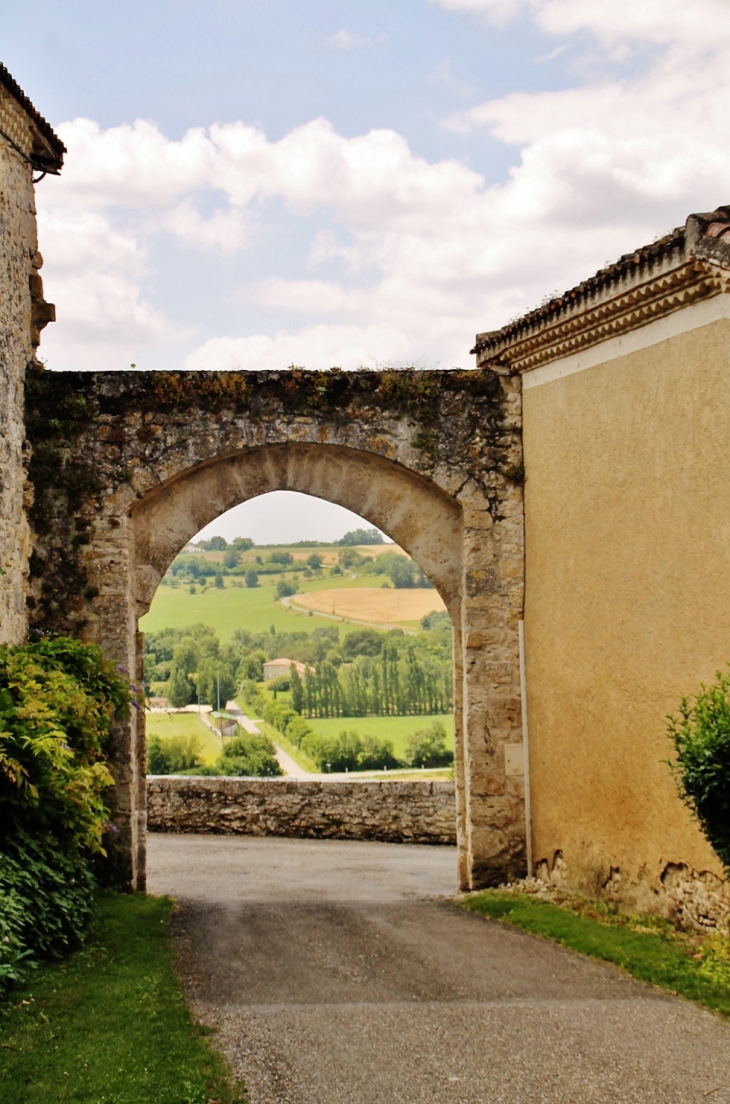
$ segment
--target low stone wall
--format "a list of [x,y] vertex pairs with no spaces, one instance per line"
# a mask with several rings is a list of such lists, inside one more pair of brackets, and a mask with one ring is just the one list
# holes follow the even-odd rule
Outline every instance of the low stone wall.
[[371,840],[453,845],[456,841],[455,783],[446,781],[303,781],[288,779],[249,779],[221,777],[154,776],[147,779],[148,823],[149,831],[215,833]]

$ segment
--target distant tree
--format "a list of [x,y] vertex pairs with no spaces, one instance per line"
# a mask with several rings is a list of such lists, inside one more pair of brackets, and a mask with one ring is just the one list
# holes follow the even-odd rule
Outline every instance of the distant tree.
[[444,626],[451,627],[451,620],[447,611],[434,611],[425,615],[421,620],[421,628],[425,631],[429,631],[437,627]]
[[229,547],[224,554],[223,563],[224,568],[231,570],[237,566],[240,561],[240,552],[234,547]]
[[197,588],[194,583],[193,585],[192,582],[189,587],[189,593],[194,596],[197,592]]
[[295,584],[282,579],[277,583],[276,594],[277,599],[292,596],[297,593],[297,588]]
[[317,553],[313,553],[309,555],[306,561],[307,565],[313,570],[318,570],[321,568],[323,561],[321,556]]
[[338,560],[341,567],[350,568],[360,565],[363,561],[363,557],[356,549],[347,547],[338,554]]
[[391,564],[388,574],[395,588],[410,588],[416,585],[417,568],[412,560],[408,560],[403,557],[397,557]]
[[153,736],[149,742],[148,749],[147,769],[150,774],[174,774],[193,771],[202,766],[200,738],[195,734],[166,737],[163,741],[159,736]]
[[291,699],[291,706],[297,713],[301,713],[303,706],[304,699],[302,682],[296,666],[292,663],[290,669]]
[[217,770],[222,774],[230,776],[246,776],[250,777],[277,776],[283,773],[275,755],[274,745],[268,737],[261,735],[244,734],[227,742],[222,754],[216,763]]
[[263,663],[266,659],[265,652],[258,651],[243,658],[239,668],[239,674],[240,678],[259,682],[263,681]]
[[251,588],[256,588],[259,584],[259,577],[256,571],[250,568],[246,573],[245,578],[246,587]]
[[196,675],[197,690],[199,698],[217,708],[219,696],[221,709],[224,709],[227,701],[234,697],[236,689],[235,679],[229,665],[212,658],[201,660]]
[[166,691],[165,695],[174,708],[182,708],[190,703],[193,699],[193,685],[182,667],[176,663],[173,663],[168,681],[166,685]]
[[339,565],[335,565],[332,569],[331,575],[336,576],[342,575],[342,571],[340,566]]
[[415,732],[407,739],[406,756],[408,764],[414,767],[434,768],[449,765],[453,762],[453,753],[446,748],[446,731],[442,722],[437,721],[428,727]]
[[346,636],[343,642],[342,649],[345,659],[351,660],[358,656],[378,656],[381,652],[384,640],[384,635],[376,629],[355,629]]
[[342,546],[371,545],[381,545],[385,543],[383,536],[377,528],[369,529],[356,529],[345,534],[337,543]]
[[238,537],[233,540],[232,545],[233,548],[240,552],[244,552],[249,550],[254,546],[254,542],[252,539],[244,537]]
[[402,765],[395,755],[392,741],[378,738],[365,733],[362,737],[362,745],[358,760],[358,769],[363,770],[371,770],[394,769]]
[[200,567],[197,561],[194,557],[190,557],[187,562],[186,570],[186,574],[192,578],[197,579],[200,574]]
[[273,552],[269,557],[269,562],[274,564],[289,565],[293,564],[293,556],[288,552],[282,551],[280,552]]
[[209,551],[224,551],[228,546],[226,539],[221,536],[215,535],[207,543],[207,547]]
[[215,587],[219,589],[224,589],[224,582],[222,573],[217,572],[215,576]]
[[163,748],[160,736],[152,735],[147,742],[147,773],[153,775],[166,775],[170,773],[169,760]]

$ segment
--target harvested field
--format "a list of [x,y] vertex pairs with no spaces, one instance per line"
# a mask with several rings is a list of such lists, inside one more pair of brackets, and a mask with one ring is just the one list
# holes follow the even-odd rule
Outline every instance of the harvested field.
[[364,587],[358,588],[324,590],[297,595],[292,601],[292,605],[312,610],[316,613],[325,613],[356,620],[365,621],[378,625],[397,624],[403,622],[416,622],[431,611],[443,611],[445,606],[439,594],[433,589],[420,588],[404,589]]

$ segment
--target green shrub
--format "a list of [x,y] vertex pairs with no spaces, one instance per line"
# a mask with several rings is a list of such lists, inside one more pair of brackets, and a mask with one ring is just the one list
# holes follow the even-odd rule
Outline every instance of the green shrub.
[[343,730],[336,736],[321,737],[311,730],[300,741],[301,748],[318,766],[321,771],[339,772],[365,770],[392,769],[402,765],[394,755],[392,742],[369,735],[360,736],[359,732]]
[[682,798],[696,816],[704,833],[728,871],[730,871],[730,672],[717,672],[715,682],[707,687],[701,684],[701,691],[697,696],[683,698],[680,704],[680,718],[668,717],[669,732],[677,758],[671,766]]
[[453,761],[453,753],[446,748],[446,731],[442,722],[436,721],[428,727],[416,731],[408,737],[406,748],[406,761],[409,766],[420,768],[434,768],[450,765]]
[[201,745],[199,737],[195,733],[187,735],[179,735],[167,737],[163,739],[156,735],[151,737],[148,742],[147,757],[147,769],[149,774],[161,775],[178,774],[194,770],[202,766]]
[[115,711],[126,711],[130,700],[129,686],[97,647],[68,638],[46,638],[29,645],[0,648],[0,839],[22,827],[32,835],[49,831],[62,845],[79,846],[93,852],[102,851],[102,833],[108,814],[101,794],[113,781],[106,762],[104,747]]
[[266,736],[246,733],[228,741],[215,765],[215,773],[230,776],[264,777],[269,776],[278,776],[283,773],[275,755],[273,742]]
[[358,769],[365,770],[395,769],[403,765],[395,756],[392,741],[364,733],[361,739],[361,749],[358,759]]
[[104,855],[103,834],[110,829],[103,793],[113,783],[104,751],[113,717],[127,712],[131,694],[127,682],[98,648],[68,637],[46,637],[24,646],[0,646],[0,993],[21,976],[23,968],[35,957],[56,957],[80,942],[91,912],[93,884],[90,861],[94,853]]

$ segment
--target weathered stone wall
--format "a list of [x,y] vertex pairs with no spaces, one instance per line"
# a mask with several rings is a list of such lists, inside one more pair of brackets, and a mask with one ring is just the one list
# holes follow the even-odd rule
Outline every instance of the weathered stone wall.
[[[170,561],[199,529],[236,504],[275,489],[297,490],[343,505],[380,527],[413,556],[444,598],[455,628],[455,754],[461,885],[472,889],[525,871],[524,777],[506,771],[504,745],[521,742],[518,630],[523,598],[521,391],[519,380],[490,372],[343,372],[291,370],[282,372],[138,373],[33,373],[27,389],[27,429],[34,450],[29,474],[35,490],[30,598],[34,623],[96,640],[140,678],[143,647],[135,629]],[[145,755],[143,716],[117,733],[113,753],[118,880],[140,888],[144,885]]]
[[152,831],[217,833],[371,840],[431,844],[456,844],[455,788],[453,783],[438,781],[384,781],[327,782],[280,779],[258,779],[157,776],[147,778],[148,828]]
[[[23,455],[24,428],[23,419],[23,383],[26,367],[33,355],[31,280],[42,263],[37,248],[34,196],[30,163],[0,135],[0,567],[4,573],[0,577],[0,642],[19,642],[24,637],[27,627],[25,597],[29,543],[28,529],[23,510],[24,478]],[[20,110],[0,89],[0,113],[14,117],[23,115]],[[20,117],[14,130],[19,141],[26,140],[30,153],[30,133]]]

